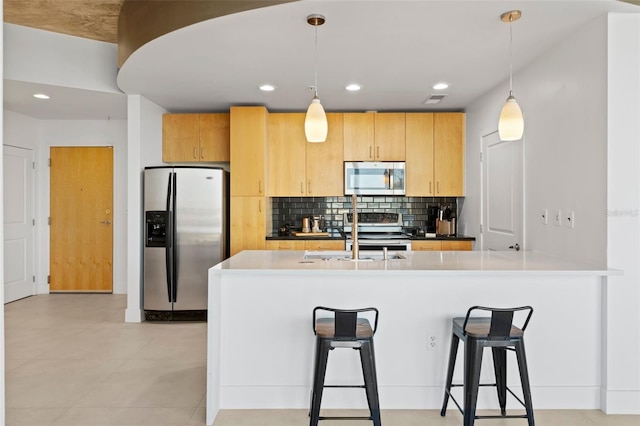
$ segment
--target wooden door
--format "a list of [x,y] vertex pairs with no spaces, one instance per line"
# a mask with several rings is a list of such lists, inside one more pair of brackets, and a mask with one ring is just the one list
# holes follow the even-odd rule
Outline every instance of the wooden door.
[[229,114],[225,113],[215,113],[213,114],[199,114],[199,132],[200,154],[199,160],[202,162],[230,162],[230,125]]
[[306,153],[307,145],[323,145],[327,143],[307,143],[304,130],[305,113],[270,113],[269,119],[268,154],[269,161],[268,172],[269,196],[295,196],[300,197],[306,195]]
[[374,133],[375,147],[375,161],[405,161],[405,113],[375,113],[375,129]]
[[497,131],[482,137],[482,250],[508,250],[512,247],[518,247],[524,250],[523,216],[523,141],[501,141]]
[[435,189],[435,196],[464,196],[464,113],[436,113],[434,116],[434,163]]
[[195,162],[199,161],[199,119],[198,114],[164,114],[162,119],[163,123],[162,131],[163,135],[162,147],[162,156],[163,162],[171,163],[174,162]]
[[374,154],[374,125],[375,113],[343,113],[343,120],[344,152],[344,161],[375,161]]
[[268,114],[265,107],[230,107],[230,162],[231,196],[265,196],[265,172],[268,124]]
[[307,187],[307,195],[315,197],[332,196],[342,196],[344,192],[343,139],[343,113],[327,113],[328,127],[328,133],[327,140],[323,143],[306,143],[306,165]]
[[434,152],[433,127],[433,113],[406,113],[406,120],[406,196],[434,196],[434,173],[433,164],[434,160],[433,156]]
[[8,303],[35,294],[34,282],[33,251],[33,150],[4,145],[3,149],[4,213],[4,302]]
[[50,292],[112,292],[113,212],[113,147],[52,147],[50,153],[51,160],[50,177]]

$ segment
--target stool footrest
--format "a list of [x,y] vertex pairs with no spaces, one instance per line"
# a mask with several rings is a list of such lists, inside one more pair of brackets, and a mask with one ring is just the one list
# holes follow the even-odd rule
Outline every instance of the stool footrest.
[[355,416],[321,416],[317,419],[322,420],[372,420],[371,416],[366,417],[366,416],[357,417]]
[[[506,416],[508,415],[492,416],[476,416],[475,419],[490,418],[527,418],[527,414],[523,415],[513,415]],[[461,413],[464,414],[463,408],[459,405],[455,398],[449,390],[445,388],[445,393],[449,395],[449,396],[453,401]],[[522,406],[526,408],[526,404],[507,386],[506,389]],[[489,386],[496,387],[496,384],[479,384],[479,386]],[[463,384],[451,384],[451,387],[463,387]],[[444,416],[443,414],[440,415]]]
[[364,389],[365,387],[365,385],[323,385],[323,388],[360,388]]

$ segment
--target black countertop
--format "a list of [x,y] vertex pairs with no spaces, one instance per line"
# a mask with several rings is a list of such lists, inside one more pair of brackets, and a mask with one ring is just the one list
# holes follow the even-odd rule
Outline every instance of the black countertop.
[[[341,235],[338,231],[329,232],[329,236],[308,236],[304,235],[300,236],[295,236],[291,235],[287,236],[281,236],[277,234],[277,231],[266,236],[266,240],[345,240],[345,237]],[[476,241],[475,237],[460,235],[455,236],[411,236],[411,240],[419,241],[438,240],[467,241]]]

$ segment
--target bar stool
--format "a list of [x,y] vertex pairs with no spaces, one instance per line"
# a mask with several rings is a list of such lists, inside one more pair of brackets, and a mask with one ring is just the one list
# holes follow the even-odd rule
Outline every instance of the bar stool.
[[[372,420],[375,426],[381,425],[373,340],[377,328],[378,318],[378,310],[374,308],[368,308],[348,310],[337,309],[318,306],[313,311],[313,329],[316,336],[316,348],[313,385],[311,398],[310,425],[317,426],[319,420],[331,419],[338,420]],[[332,417],[320,416],[321,401],[324,388],[364,388],[366,393],[370,416],[366,417]],[[324,383],[329,351],[336,348],[349,348],[359,351],[364,379],[364,385],[325,385]],[[357,315],[371,311],[375,314],[373,329],[368,319]],[[316,317],[317,311],[325,311],[333,313],[333,317],[321,318]]]
[[[529,306],[505,309],[474,306],[467,311],[466,318],[453,318],[453,331],[443,404],[440,416],[445,416],[448,403],[450,396],[463,415],[463,426],[474,426],[475,419],[496,418],[527,418],[529,426],[534,426],[534,419],[523,336],[534,309]],[[496,386],[498,399],[501,411],[501,416],[476,416],[476,408],[479,386]],[[513,393],[507,386],[506,367],[507,359],[506,354],[507,350],[515,351],[517,359],[524,398],[524,402]],[[480,373],[483,351],[486,346],[492,348],[496,384],[479,384]],[[464,384],[452,384],[458,344],[461,339],[465,343],[464,364]],[[506,405],[507,391],[513,395],[518,402],[524,406],[526,411],[526,415],[506,415]],[[451,394],[451,386],[464,386],[464,408],[462,408]],[[529,311],[523,324],[520,329],[512,324],[515,311]],[[491,312],[491,317],[470,317],[473,310],[482,310]]]

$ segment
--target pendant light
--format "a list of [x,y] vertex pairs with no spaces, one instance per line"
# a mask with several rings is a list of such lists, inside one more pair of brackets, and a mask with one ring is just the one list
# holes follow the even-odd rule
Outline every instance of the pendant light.
[[317,27],[324,24],[325,20],[324,16],[315,14],[307,17],[307,23],[315,27],[315,76],[314,95],[306,113],[305,122],[305,135],[308,142],[325,142],[328,134],[328,126],[326,114],[318,96],[317,69]]
[[511,26],[512,22],[517,21],[521,16],[521,11],[517,10],[512,10],[501,15],[501,20],[509,25],[509,32],[510,36],[509,43],[510,67],[509,82],[509,94],[501,111],[498,127],[499,132],[499,136],[502,141],[512,141],[521,139],[524,131],[524,121],[522,112],[513,94],[513,86],[512,35],[512,30]]

